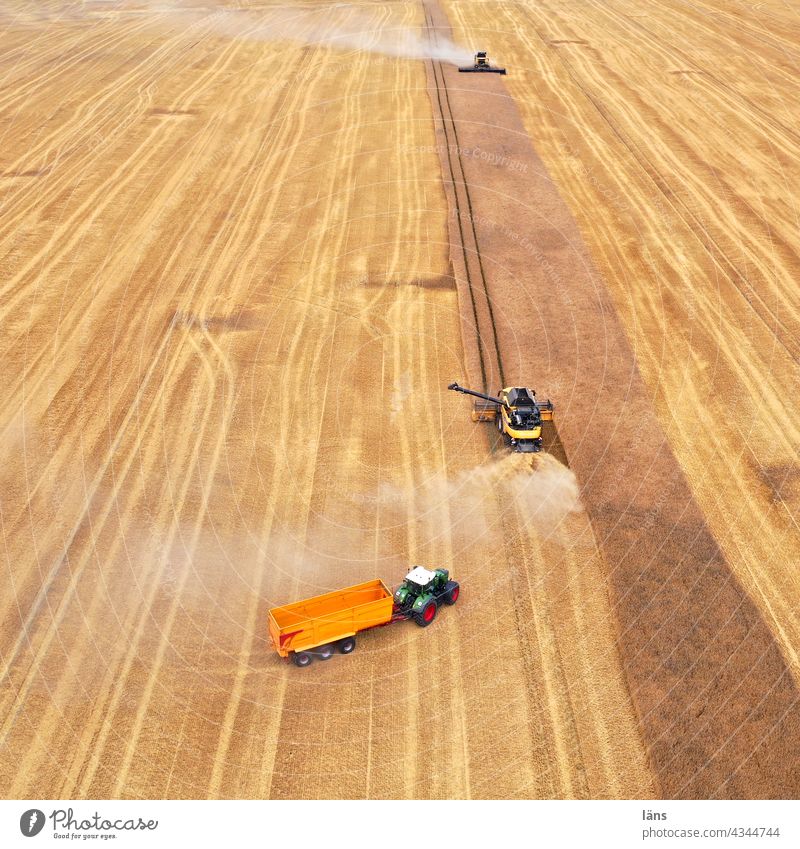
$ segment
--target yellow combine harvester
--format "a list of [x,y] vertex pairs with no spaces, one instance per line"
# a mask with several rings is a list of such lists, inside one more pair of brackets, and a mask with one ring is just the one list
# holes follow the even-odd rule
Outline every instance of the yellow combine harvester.
[[506,75],[506,68],[491,65],[485,51],[478,51],[474,57],[474,61],[472,66],[459,67],[459,72],[466,73],[496,73]]
[[496,397],[464,388],[453,382],[448,389],[470,395],[480,399],[473,403],[472,420],[476,422],[494,421],[499,432],[508,440],[515,451],[526,453],[539,452],[542,446],[541,427],[543,421],[553,421],[554,406],[551,401],[541,402],[536,401],[536,392],[522,387],[512,387],[501,389]]

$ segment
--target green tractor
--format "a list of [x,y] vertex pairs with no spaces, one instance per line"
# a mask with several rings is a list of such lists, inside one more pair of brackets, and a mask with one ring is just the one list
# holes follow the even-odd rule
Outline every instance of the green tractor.
[[404,618],[412,618],[420,627],[427,627],[435,618],[439,605],[443,602],[450,605],[456,604],[461,589],[458,583],[449,579],[448,569],[429,570],[417,565],[406,576],[405,580],[394,593],[394,603],[396,614]]

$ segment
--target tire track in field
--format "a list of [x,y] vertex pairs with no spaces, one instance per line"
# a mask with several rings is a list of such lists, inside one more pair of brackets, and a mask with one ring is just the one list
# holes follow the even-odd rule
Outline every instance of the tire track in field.
[[[731,283],[736,286],[741,295],[795,362],[800,363],[800,349],[796,341],[796,335],[769,305],[730,258],[717,239],[703,223],[703,216],[689,207],[684,198],[672,189],[662,177],[661,172],[635,143],[625,135],[599,98],[581,82],[581,78],[562,50],[559,57],[572,82],[592,105],[621,143],[649,177],[653,185],[686,226],[704,246],[712,260]],[[614,93],[623,89],[622,80],[617,78],[618,86],[605,89],[610,92],[609,98],[620,97]],[[751,262],[762,269],[765,277],[767,266],[751,255]],[[545,46],[547,41],[540,31],[536,34]],[[705,213],[710,213],[712,209],[710,200],[705,207]],[[596,85],[603,85],[599,75],[595,74]],[[673,158],[673,165],[678,168],[678,160]]]
[[[707,199],[699,213],[692,209],[685,198],[669,186],[669,182],[662,175],[671,169],[657,167],[643,151],[624,133],[605,107],[580,82],[577,74],[561,51],[560,56],[575,83],[592,103],[613,131],[649,176],[668,204],[677,206],[676,210],[690,229],[702,235],[702,240],[710,255],[767,327],[776,336],[792,358],[797,362],[800,351],[796,343],[796,328],[789,327],[750,281],[748,275],[739,269],[739,263],[731,259],[727,250],[704,222],[725,215],[725,209],[715,208],[713,199]],[[747,268],[756,268],[762,280],[770,280],[772,264],[767,257],[760,257],[756,250],[766,241],[773,256],[778,249],[785,256],[796,257],[785,237],[779,236],[775,226],[764,220],[740,195],[736,199],[763,225],[761,234],[747,237]],[[610,9],[603,7],[603,14],[621,25],[629,40],[633,40],[633,29],[645,34],[644,41],[652,55],[662,52],[677,54],[687,63],[689,57],[671,45],[664,45],[638,20],[614,16]],[[706,71],[699,85],[707,82],[714,88],[722,103],[730,106],[731,112],[740,112],[734,100],[743,102],[752,116],[763,121],[763,113],[745,96],[726,86],[712,73]],[[800,136],[779,122],[772,120],[767,123],[786,139],[781,151],[793,158],[797,153]],[[742,237],[736,245],[740,250],[745,244],[745,233],[736,226],[736,218],[729,213],[720,223],[726,231],[735,232],[738,228]],[[705,189],[701,181],[694,181],[694,197],[701,197]],[[775,295],[791,302],[793,293],[785,287]],[[681,163],[673,158],[671,165],[676,172],[680,171]],[[617,77],[615,90],[624,91],[623,81]],[[773,149],[780,141],[771,133],[770,144]],[[674,133],[676,145],[681,138]],[[695,163],[700,163],[699,157],[694,156]]]
[[[250,706],[238,704],[232,699],[228,704],[228,708],[226,712],[226,721],[219,745],[216,765],[212,777],[211,795],[216,795],[226,778],[224,761],[228,759],[231,745],[236,744],[238,751],[240,741],[233,736],[233,725],[242,719],[242,715],[247,716],[246,712],[250,710]],[[303,355],[306,360],[311,359],[311,373],[318,371],[319,357],[323,349],[318,347],[314,354],[312,346],[308,344],[306,339],[306,344],[303,349]],[[281,444],[289,435],[287,428],[292,425],[280,416],[280,421],[284,436],[279,436],[277,441]],[[286,164],[287,158],[282,155],[283,151],[292,149],[292,145],[275,145],[276,151],[275,157],[281,154],[280,161]],[[265,753],[263,767],[261,771],[262,776],[269,778],[269,758],[274,757],[274,754]],[[294,479],[291,487],[283,486],[274,487],[274,491],[278,492],[282,490],[289,492],[298,487],[299,479]],[[296,327],[293,341],[303,340],[303,333],[302,326]],[[241,675],[238,680],[242,691],[246,686],[246,675]],[[345,147],[352,145],[352,139],[343,138],[340,143]],[[297,111],[304,122],[308,110],[304,108]],[[260,215],[255,216],[259,221],[270,220],[269,216]],[[273,502],[273,507],[266,512],[271,522],[271,516],[276,506]],[[228,783],[238,780],[238,776],[228,776]],[[308,86],[306,95],[306,99],[311,96],[312,87]],[[270,738],[274,741],[272,748],[277,744],[277,733]],[[310,300],[306,298],[297,298],[299,302],[304,303]],[[283,177],[279,180],[271,185],[279,185],[283,183]],[[298,390],[304,389],[302,382],[298,382]],[[353,119],[354,126],[359,125],[359,120]],[[266,787],[263,791],[259,791],[261,796],[267,793]],[[295,467],[292,471],[296,473],[300,471],[299,467]],[[295,123],[291,128],[296,131],[297,127]],[[315,259],[313,265],[317,265],[319,260]],[[283,468],[284,461],[281,457],[280,461]],[[251,608],[253,615],[255,615],[255,608]],[[332,191],[328,193],[333,198]],[[285,685],[281,683],[282,691]],[[298,456],[303,457],[302,451]],[[291,356],[289,360],[295,360]],[[274,220],[274,213],[271,218]],[[280,346],[280,339],[277,344]]]
[[[77,323],[71,332],[63,332],[64,321],[60,322],[61,331],[61,345],[68,345],[72,334],[76,333],[80,326],[80,322],[85,318],[85,314],[75,309],[72,314]],[[40,375],[27,390],[27,394],[35,397],[40,394],[48,375],[46,370],[40,368]],[[170,184],[174,185],[180,181],[182,175],[188,173],[192,167],[191,160],[186,159],[166,188],[168,193]],[[87,308],[91,302],[96,309],[100,309],[101,303],[97,293],[90,290],[84,294],[84,302]],[[80,215],[72,215],[74,236],[72,240],[76,241],[82,238],[82,229],[79,225],[81,220]],[[23,387],[27,386],[24,372],[17,387],[12,389],[11,397],[24,397]],[[149,224],[144,221],[139,225],[141,228],[138,233],[134,232],[129,238],[129,243],[135,243],[148,228]],[[29,493],[35,493],[41,483],[47,479],[49,472],[45,469],[37,484],[33,488],[26,480],[26,488]],[[45,360],[45,355],[50,352],[44,348],[37,358],[37,364],[40,360],[43,366]],[[227,53],[223,53],[220,62],[228,62],[232,59],[230,49]],[[96,195],[96,192],[82,205],[83,209],[88,209]],[[96,374],[99,378],[103,372],[98,361]],[[134,399],[134,406],[130,409],[136,409],[136,399]],[[35,603],[33,609],[37,610],[39,605]],[[155,152],[151,151],[150,156],[156,156]],[[77,302],[76,307],[82,306],[81,302]],[[62,253],[67,253],[67,248],[65,247]],[[210,79],[211,70],[206,77]],[[135,161],[135,154],[130,160]],[[127,416],[124,421],[130,421]],[[120,345],[122,340],[117,340]],[[158,147],[154,144],[153,149]],[[141,397],[139,393],[136,397]],[[111,202],[107,199],[106,203]],[[111,293],[106,296],[110,297]]]
[[[514,591],[517,608],[517,629],[520,634],[529,701],[530,721],[541,755],[538,772],[540,777],[535,796],[577,798],[609,794],[624,785],[620,768],[615,776],[608,762],[620,757],[626,760],[625,768],[635,777],[630,784],[640,793],[653,788],[641,761],[635,770],[629,769],[636,761],[636,745],[627,753],[618,736],[611,742],[604,740],[598,745],[592,734],[595,728],[608,728],[604,712],[609,707],[607,703],[595,709],[593,721],[581,728],[595,756],[599,749],[601,766],[584,758],[574,710],[570,703],[570,686],[565,677],[551,618],[547,614],[547,600],[538,593],[533,605],[526,605],[523,600],[532,593],[531,573],[542,573],[541,564],[549,562],[540,549],[531,549],[535,544],[518,509],[503,509],[504,494],[497,493],[503,543],[517,584],[523,575],[529,592]],[[453,131],[445,146],[446,156],[442,156],[443,167],[447,166],[453,183],[453,158],[458,160],[475,252],[480,256],[476,226],[484,223],[473,208],[462,163],[462,146],[459,141],[449,95],[444,98]],[[594,658],[585,658],[583,662],[589,665],[608,664],[618,671],[610,677],[620,689],[625,703],[630,698],[624,689],[613,633],[607,629],[605,651],[596,651]],[[499,364],[501,359],[496,324],[491,310],[490,321],[494,343],[494,354]],[[483,297],[491,305],[483,261],[479,266]],[[633,741],[638,735],[634,726],[632,710],[628,705],[628,733]],[[439,64],[439,74],[435,76],[434,86],[446,88],[445,75]],[[594,602],[584,601],[600,610],[605,606],[605,597],[602,593]],[[466,216],[456,196],[456,214],[459,222]],[[532,639],[527,624],[530,620],[535,623],[535,635]],[[611,689],[597,694],[602,699],[611,696]],[[474,308],[474,282],[468,286]],[[557,766],[554,771],[547,767],[553,757]],[[435,25],[429,12],[427,22],[430,29]],[[433,102],[443,108],[441,95]],[[486,190],[484,186],[477,184],[476,191]],[[436,20],[441,30],[443,18]],[[487,111],[487,120],[491,122],[491,111]],[[596,544],[589,529],[593,549]],[[602,585],[603,577],[599,573],[597,579]],[[520,560],[520,546],[525,553]],[[540,743],[543,735],[547,742]],[[497,369],[502,374],[502,364]]]
[[[304,390],[303,379],[309,358],[311,362],[310,373],[314,374],[324,349],[327,334],[335,335],[336,312],[332,313],[333,328],[322,327],[316,336],[317,345],[311,345],[304,331],[310,315],[304,311],[293,335],[287,361],[298,364],[297,381],[288,393],[289,397],[301,395]],[[217,795],[224,777],[224,765],[229,756],[235,720],[242,706],[232,698],[228,704],[226,725],[217,750],[218,763],[212,776],[211,795]],[[286,128],[296,137],[302,137],[309,112],[308,104],[314,94],[314,88],[308,84],[302,105],[287,114]],[[287,149],[291,149],[288,133],[284,144],[275,144],[273,154],[282,164],[283,171],[275,184],[280,185],[289,179],[291,158],[282,154]],[[271,776],[280,736],[277,730],[262,764],[265,779]],[[292,422],[280,414],[279,419],[280,433],[275,441],[288,451],[291,440]],[[288,470],[282,457],[276,456],[272,474],[277,474],[279,483],[272,487],[276,494],[287,487],[280,484]],[[343,152],[352,142],[351,132],[358,122],[357,115],[351,119],[348,130],[337,137],[336,144]],[[267,513],[269,525],[261,529],[265,536],[272,527],[277,510],[277,502],[273,502]],[[258,216],[257,220],[266,221],[275,220],[277,195],[275,195],[267,214]],[[299,464],[291,470],[300,480],[293,480],[292,489],[301,486],[307,492],[300,476],[302,470]],[[311,298],[315,293],[311,274],[301,295]],[[287,686],[286,677],[281,676],[281,708],[286,698]],[[314,268],[326,265],[321,256],[317,253],[309,264]],[[328,388],[327,384],[323,393],[322,412],[324,416]],[[267,409],[266,404],[261,411],[260,427]],[[317,240],[315,251],[322,250],[322,240]],[[257,607],[251,608],[251,618],[255,621]],[[327,229],[327,218],[323,218],[322,231]],[[327,195],[333,200],[333,183]],[[270,787],[267,783],[262,795],[267,795]],[[244,686],[244,681],[239,679],[240,688]]]
[[[682,0],[674,0],[673,4],[681,7],[685,15],[690,16],[694,27],[698,27],[711,35],[715,34],[716,30],[711,30],[706,24],[706,19],[710,16],[699,11],[704,8],[708,9],[713,8],[715,21],[723,20],[728,21],[733,29],[738,33],[745,31],[752,37],[764,44],[771,46],[782,58],[792,54],[796,57],[796,61],[800,60],[800,51],[795,38],[784,38],[763,28],[754,25],[752,19],[742,15],[733,16],[727,9],[720,9],[711,4],[705,4],[696,0],[689,2]],[[787,29],[791,33],[792,27],[797,25],[795,21],[787,21]],[[738,36],[732,35],[731,41],[736,42]],[[787,79],[790,85],[795,85],[793,80]]]
[[[67,122],[54,127],[52,132],[10,163],[8,169],[14,172],[32,168],[48,168],[58,164],[63,158],[77,154],[88,145],[88,152],[68,165],[55,168],[52,179],[45,180],[41,190],[33,195],[25,185],[3,200],[3,214],[17,219],[35,215],[62,191],[75,184],[83,171],[90,169],[102,151],[130,127],[132,114],[142,114],[148,102],[145,92],[154,88],[153,74],[156,68],[162,78],[171,70],[178,67],[199,42],[195,41],[178,49],[186,40],[186,34],[182,33],[168,40],[149,53],[145,59],[120,76],[114,76],[107,86],[87,94],[86,101]],[[135,107],[118,116],[112,112],[122,89],[137,80]],[[0,244],[17,237],[14,226],[5,229],[0,228]],[[107,121],[119,118],[118,122],[107,129],[100,118],[104,110],[111,113],[105,117]],[[41,91],[46,92],[52,77],[46,74]],[[85,76],[77,79],[75,85],[86,86]],[[132,34],[126,33],[128,40]],[[53,159],[48,159],[55,152]]]
[[[56,266],[72,253],[78,250],[78,245],[86,236],[80,224],[91,208],[96,216],[116,200],[117,195],[125,191],[126,186],[133,184],[142,170],[146,168],[158,149],[155,141],[160,132],[156,128],[139,149],[149,148],[152,152],[147,156],[138,156],[138,150],[132,154],[128,160],[128,165],[138,161],[139,168],[130,167],[127,180],[119,179],[120,170],[114,173],[88,197],[78,210],[50,239],[45,250],[32,259],[8,284],[13,287],[15,278],[18,290],[15,298],[8,301],[4,308],[9,313],[28,296],[28,286],[34,276],[39,277],[43,270],[41,266],[46,256],[49,267]],[[11,388],[11,395],[18,395],[25,384],[27,373],[43,365],[50,350],[42,346],[17,384]],[[47,372],[40,369],[40,379],[29,390],[34,394],[38,393]],[[138,223],[138,233],[132,237],[139,241],[148,228],[148,223]],[[69,342],[69,334],[64,334],[64,322],[59,325],[63,343]],[[104,290],[100,289],[89,293],[93,304]],[[189,174],[189,167],[184,163],[182,174]],[[56,244],[62,245],[59,250],[52,250]],[[98,203],[99,196],[104,196],[104,202]],[[7,418],[4,429],[8,428],[9,422]],[[71,238],[67,236],[70,232],[74,234]],[[26,337],[31,333],[28,327]],[[204,84],[202,79],[197,86]]]
[[[294,546],[314,552],[316,528],[323,519],[320,510],[320,493],[325,490],[323,473],[327,467],[324,447],[338,424],[339,397],[346,387],[331,385],[336,372],[332,364],[337,348],[339,310],[329,309],[303,314],[303,323],[293,335],[287,358],[293,365],[291,376],[283,381],[282,392],[289,399],[302,398],[313,385],[320,421],[313,436],[300,442],[293,421],[284,417],[278,462],[283,464],[289,456],[296,458],[293,468],[298,496],[298,516],[286,527]],[[303,281],[302,301],[313,301],[333,289],[335,306],[340,284],[334,273],[346,256],[349,225],[345,209],[352,203],[355,159],[347,153],[354,150],[364,122],[360,89],[371,62],[368,56],[354,62],[342,95],[343,114],[339,123],[345,128],[335,138],[332,154],[326,162],[325,184],[317,196],[318,237],[311,243],[312,253],[306,258],[307,243],[301,245],[304,264],[309,270]],[[301,769],[308,775],[306,793],[316,796],[315,784],[327,778],[321,765],[321,749],[312,744],[313,730],[307,742],[302,722],[313,707],[308,704],[305,681],[293,679],[290,668],[268,793],[270,798],[294,798],[295,770]],[[273,590],[288,598],[308,593],[309,573],[301,575],[285,574]],[[343,776],[336,794],[350,795],[350,776]],[[366,428],[365,416],[354,415],[353,428]],[[306,325],[313,332],[310,339],[306,333]],[[324,716],[324,707],[319,704],[320,715]],[[319,575],[325,574],[320,564]]]
[[[125,41],[145,30],[150,24],[144,20],[140,25],[121,30],[115,27],[110,28],[106,36],[101,37],[90,31],[79,33],[75,44],[70,45],[64,44],[63,36],[58,27],[53,27],[47,41],[54,44],[50,55],[40,51],[32,52],[28,46],[25,53],[33,52],[33,56],[27,63],[13,66],[13,70],[19,78],[28,70],[40,70],[39,74],[30,79],[22,81],[18,78],[13,80],[13,90],[6,96],[0,96],[0,112],[15,110],[15,115],[20,113],[25,106],[29,106],[32,99],[47,92],[54,76],[61,76],[79,68],[81,63],[99,51],[109,50],[120,47]],[[14,57],[9,52],[3,58],[3,66],[12,61]],[[88,42],[86,46],[76,49],[79,39]]]
[[[224,267],[234,262],[230,255],[230,244],[215,249],[216,236],[205,254],[209,262],[213,256],[213,269],[197,270],[195,286],[199,285],[199,281],[207,277],[212,280],[225,279],[227,272]],[[156,678],[152,677],[146,693],[146,697],[137,714],[137,724],[132,733],[131,743],[132,747],[128,750],[132,758],[133,746],[145,720],[147,710],[154,693]],[[204,327],[204,317],[208,304],[203,304],[202,300],[195,303],[194,299],[188,299],[190,304],[197,312],[197,327]],[[271,173],[269,167],[264,167],[259,177],[259,181],[266,179]],[[247,188],[247,181],[240,181],[238,193],[243,194]],[[273,144],[280,144],[282,135],[278,134],[269,138]],[[251,199],[257,194],[258,183],[248,191]],[[207,332],[203,330],[203,335],[210,340],[210,345],[219,349]],[[163,639],[164,649],[169,641],[169,630],[166,630]],[[203,516],[199,514],[193,534],[199,533],[199,523]],[[196,784],[190,794],[196,794],[202,785]],[[228,368],[224,357],[221,361],[224,370]],[[174,612],[170,612],[170,625],[174,620]],[[252,632],[246,633],[246,639],[252,640]],[[285,104],[280,107],[280,112],[286,112]],[[225,436],[228,428],[223,428],[221,436]],[[89,776],[83,785],[89,786],[87,782],[93,776]],[[153,671],[154,676],[158,671],[158,664]],[[136,756],[141,759],[143,755],[139,751]],[[230,156],[231,161],[236,161],[236,156]],[[254,609],[249,615],[252,621]],[[179,747],[175,753],[176,758],[179,752]],[[296,97],[302,96],[298,91]],[[130,757],[128,763],[130,768]]]
[[[457,128],[453,116],[442,63],[432,59],[428,64],[432,78],[432,88],[435,93],[435,112],[437,136],[441,133],[444,145],[443,161],[447,168],[445,186],[452,205],[456,225],[450,227],[451,239],[460,249],[460,258],[455,259],[462,273],[456,273],[456,280],[461,283],[462,297],[470,304],[470,318],[462,325],[467,357],[473,352],[477,352],[482,391],[493,393],[497,382],[505,387],[505,378],[499,353],[497,332],[491,300],[489,295],[474,222],[469,190],[464,173]],[[424,5],[429,38],[434,45],[439,39],[430,10]],[[466,364],[468,372],[470,364],[469,358]]]
[[[709,443],[706,460],[694,459],[697,447],[682,445],[681,460],[695,470],[695,479],[701,482],[710,475],[710,465],[724,459],[727,468],[720,470],[718,483],[706,486],[714,493],[711,509],[720,513],[714,522],[714,532],[750,593],[757,601],[780,640],[784,654],[794,670],[798,669],[796,605],[792,601],[798,592],[797,580],[769,567],[779,551],[790,561],[798,526],[789,501],[780,503],[785,516],[779,518],[764,511],[755,514],[746,506],[753,502],[753,494],[765,485],[752,470],[760,468],[765,444],[775,448],[788,457],[797,456],[795,448],[800,432],[782,400],[787,397],[788,376],[792,373],[791,351],[769,351],[777,345],[770,322],[759,316],[763,329],[757,333],[750,327],[746,310],[739,308],[712,337],[710,329],[721,324],[719,296],[711,297],[700,284],[693,295],[700,318],[691,326],[691,351],[709,351],[708,360],[717,359],[713,366],[727,381],[735,379],[742,387],[741,396],[748,399],[764,398],[765,410],[756,423],[747,419],[740,424],[741,432],[728,435],[719,423],[731,415],[731,411],[710,409],[705,384],[693,385],[686,374],[680,377],[679,386],[664,392],[669,419],[678,427],[681,418],[671,411],[670,398],[684,397],[686,406],[703,422],[704,439]],[[686,357],[685,320],[658,295],[650,297],[655,329],[659,327],[659,313],[670,316],[665,345],[670,347],[658,359],[653,351],[651,373],[664,383],[677,363]],[[729,274],[725,278],[746,308],[752,305]],[[692,221],[682,221],[694,242],[703,243],[694,233]],[[611,233],[600,241],[606,245],[619,240],[619,235]],[[577,126],[586,121],[585,114],[571,116]],[[724,292],[720,299],[730,310],[731,296]],[[736,504],[741,516],[731,515],[729,504]],[[605,173],[614,173],[614,162],[606,162]],[[741,355],[751,345],[756,349],[750,356]],[[709,208],[705,220],[716,220]],[[703,507],[709,511],[709,499],[705,497]],[[762,285],[758,279],[748,286]],[[648,232],[643,241],[653,240]],[[612,267],[618,261],[608,258]],[[768,360],[759,355],[763,349]],[[741,469],[744,461],[750,468]]]
[[[754,792],[752,788],[757,787],[759,793],[786,792],[784,780],[775,777],[772,770],[779,771],[783,768],[778,740],[788,721],[793,729],[796,717],[796,702],[793,698],[780,663],[776,663],[775,653],[770,643],[770,635],[765,633],[762,624],[749,608],[747,596],[736,589],[740,600],[725,597],[724,608],[732,614],[727,620],[722,609],[704,609],[702,605],[711,603],[716,599],[722,608],[723,592],[728,593],[735,584],[730,578],[711,587],[707,587],[709,567],[715,569],[707,559],[705,566],[697,571],[697,580],[691,582],[692,594],[686,598],[688,604],[696,605],[695,597],[705,600],[692,612],[692,616],[703,622],[714,638],[710,645],[713,650],[719,650],[726,629],[735,637],[735,629],[729,627],[736,621],[736,628],[748,626],[749,640],[736,644],[735,639],[728,643],[729,654],[724,655],[725,662],[719,669],[719,674],[737,682],[747,679],[749,687],[768,693],[767,700],[761,706],[761,712],[757,716],[752,710],[752,703],[748,703],[747,692],[738,693],[735,699],[718,699],[726,711],[730,710],[733,716],[727,720],[716,710],[703,709],[710,715],[717,715],[717,726],[713,727],[710,720],[700,722],[698,729],[702,733],[678,738],[694,745],[706,741],[710,733],[717,734],[718,740],[727,744],[709,748],[709,759],[700,762],[698,770],[692,771],[690,765],[680,759],[687,750],[682,744],[680,755],[672,765],[669,758],[664,758],[664,746],[657,733],[650,736],[650,740],[660,741],[655,750],[655,761],[662,776],[671,769],[679,768],[691,774],[689,785],[682,780],[672,785],[675,793],[681,795],[707,792],[712,794],[718,790],[726,795]],[[650,599],[644,610],[646,616],[662,618],[664,626],[669,626],[671,621],[677,621],[683,614],[678,607],[673,617],[664,617],[663,605],[678,581],[683,582],[684,578],[679,578],[680,571],[686,569],[688,554],[686,544],[696,543],[699,538],[684,525],[676,524],[674,529],[689,539],[676,539],[670,544],[669,535],[665,533],[664,544],[658,553],[663,558],[671,554],[675,565],[666,584],[656,592],[651,593],[647,586],[642,586],[646,572],[642,570],[626,583],[625,593],[620,600],[627,605],[638,596]],[[702,675],[698,675],[704,664],[714,661],[706,653],[707,646],[695,640],[695,656],[692,660],[687,650],[694,636],[688,620],[684,637],[676,644],[680,647],[681,657],[675,656],[669,661],[677,668],[686,669],[678,678],[678,686],[686,689],[687,695],[691,697],[693,690],[696,698],[708,689],[701,686]],[[557,85],[557,75],[551,70],[546,82],[555,87],[559,94],[555,101],[569,106],[570,100],[578,101],[568,85]],[[663,727],[683,734],[685,730],[685,714],[679,711],[673,712]],[[595,213],[599,221],[606,222],[604,215],[610,218],[610,213],[616,213],[611,204],[600,205]],[[583,115],[584,121],[575,125],[586,128],[584,132],[589,133],[595,130],[594,120]],[[658,640],[664,640],[666,631],[659,627],[651,640],[650,649],[658,645]],[[743,781],[743,772],[741,768],[744,763],[755,772],[750,781]],[[659,666],[656,662],[650,665],[651,675],[643,668],[642,673],[645,679],[655,677]],[[671,514],[673,510],[670,498],[665,509],[660,505],[654,519],[666,512]],[[772,766],[768,769],[757,763],[752,752],[758,752],[759,759],[769,759]],[[625,632],[626,639],[639,639],[639,630],[630,630]],[[653,715],[647,711],[639,713],[645,723],[652,723]],[[706,614],[712,614],[722,627],[715,629],[708,624],[711,620]],[[772,704],[768,722],[765,718],[763,711],[769,700]],[[671,757],[678,752],[674,732],[671,741],[672,748]],[[736,731],[730,737],[722,729],[726,723]],[[550,23],[547,11],[537,13],[538,18]],[[652,630],[649,624],[640,619],[637,628]],[[619,251],[621,256],[627,245],[617,234],[617,242],[623,246]],[[675,698],[675,687],[667,689],[666,698]],[[754,677],[764,675],[766,683],[754,684]],[[653,532],[658,538],[663,528],[656,523]],[[720,766],[724,760],[730,764],[730,768],[714,767],[715,760]],[[698,782],[709,782],[706,791],[698,787]],[[613,504],[609,504],[609,521],[613,516]],[[527,29],[524,24],[517,24],[520,33]],[[687,515],[685,510],[680,516],[681,521],[686,522]],[[657,696],[657,692],[643,692],[645,696]],[[676,716],[681,724],[676,729],[673,724]],[[630,529],[631,539],[635,536],[633,522]],[[548,107],[555,98],[551,98],[549,102],[545,100],[544,106]],[[739,669],[739,675],[731,674],[734,667]],[[599,419],[595,416],[592,420],[596,428]],[[641,440],[641,434],[635,433],[635,440]],[[679,410],[671,414],[673,422]],[[689,503],[681,497],[677,503]],[[633,691],[637,699],[643,694]],[[670,417],[669,407],[663,408]],[[630,409],[632,399],[626,399]],[[647,469],[647,463],[643,463],[641,469]],[[647,517],[648,513],[643,513],[638,518]],[[618,582],[620,575],[612,573]],[[464,12],[468,23],[470,14]],[[636,416],[641,413],[637,404]],[[763,662],[768,659],[768,663],[759,663],[759,657]],[[538,49],[532,53],[542,55]],[[652,353],[657,354],[656,344]],[[615,572],[619,572],[619,566],[615,566]],[[620,418],[619,426],[625,424]],[[592,228],[598,225],[591,221]],[[715,680],[716,687],[722,686]],[[674,782],[674,775],[668,781]],[[516,66],[522,67],[521,60]],[[595,140],[590,134],[590,142]],[[757,641],[755,635],[757,629],[758,635]],[[582,182],[587,182],[585,175]],[[748,666],[750,660],[754,665]],[[548,114],[547,123],[551,120]],[[654,703],[659,704],[657,697]],[[610,166],[612,175],[614,168]],[[654,343],[659,341],[656,336]],[[571,155],[577,155],[570,150]]]

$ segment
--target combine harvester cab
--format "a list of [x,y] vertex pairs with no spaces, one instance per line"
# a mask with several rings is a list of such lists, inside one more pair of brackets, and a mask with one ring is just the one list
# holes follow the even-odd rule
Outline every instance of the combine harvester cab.
[[425,627],[434,621],[440,603],[455,604],[460,592],[459,584],[449,579],[448,571],[444,569],[430,571],[418,565],[408,573],[404,582],[393,594],[380,579],[338,590],[270,610],[268,630],[271,644],[281,657],[290,658],[299,667],[309,666],[314,657],[324,660],[330,659],[337,650],[343,654],[350,654],[356,647],[356,634],[368,629],[410,619]]
[[466,73],[496,73],[506,75],[506,69],[501,67],[492,66],[489,62],[485,51],[478,51],[474,57],[474,62],[472,66],[458,67],[459,72]]
[[448,389],[473,396],[478,399],[474,402],[471,417],[474,422],[495,422],[498,430],[510,443],[514,451],[522,453],[535,453],[541,451],[542,443],[541,430],[543,421],[553,421],[554,406],[551,401],[542,402],[536,401],[536,392],[523,387],[510,387],[499,390],[497,396],[492,396],[461,387],[458,383],[449,384]]

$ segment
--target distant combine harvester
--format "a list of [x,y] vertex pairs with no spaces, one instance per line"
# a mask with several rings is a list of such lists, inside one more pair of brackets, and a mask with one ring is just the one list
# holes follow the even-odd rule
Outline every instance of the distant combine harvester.
[[472,66],[458,67],[459,72],[468,73],[493,73],[506,74],[507,69],[491,65],[488,60],[486,51],[478,51],[474,57],[474,62]]

